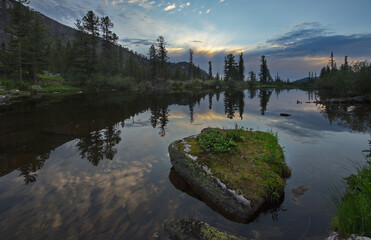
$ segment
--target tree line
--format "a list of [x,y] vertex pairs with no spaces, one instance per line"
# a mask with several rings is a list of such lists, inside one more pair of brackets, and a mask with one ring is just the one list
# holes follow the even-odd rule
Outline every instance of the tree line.
[[371,64],[367,60],[363,61],[357,61],[350,64],[347,56],[344,57],[344,61],[339,68],[335,60],[333,52],[331,52],[328,64],[321,69],[319,80],[315,82],[316,87],[328,89],[343,92],[355,92],[363,94],[370,94],[371,90]]
[[[139,56],[118,44],[118,37],[113,31],[114,24],[108,16],[98,17],[93,11],[89,11],[80,19],[76,20],[75,25],[74,40],[65,42],[60,39],[53,39],[50,35],[50,30],[45,25],[38,13],[28,7],[26,0],[15,1],[13,7],[8,9],[9,17],[8,26],[5,30],[11,38],[8,42],[2,42],[0,46],[0,77],[10,80],[18,84],[25,83],[30,83],[38,81],[41,74],[46,71],[50,73],[58,73],[74,85],[100,87],[104,86],[123,87],[131,87],[141,85],[145,86],[151,83],[157,78],[170,78],[176,80],[185,80],[190,78],[188,72],[179,67],[169,67],[165,40],[163,36],[158,37],[156,46],[152,45],[147,56]],[[201,70],[198,66],[193,68],[197,78],[201,78]]]

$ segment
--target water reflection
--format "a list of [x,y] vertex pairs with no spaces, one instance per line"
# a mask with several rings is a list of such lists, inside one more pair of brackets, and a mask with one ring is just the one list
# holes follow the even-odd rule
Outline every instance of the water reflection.
[[[57,239],[149,239],[157,232],[161,238],[162,221],[168,218],[194,217],[231,232],[251,238],[268,239],[323,239],[328,231],[330,210],[324,197],[328,194],[328,184],[340,183],[342,178],[352,173],[353,160],[362,159],[361,151],[367,149],[370,129],[370,105],[340,105],[316,104],[311,101],[322,98],[318,93],[297,90],[251,89],[246,91],[206,92],[201,90],[178,93],[131,93],[87,94],[63,98],[41,99],[15,103],[0,110],[0,231],[2,238]],[[303,184],[312,190],[293,204],[290,190],[286,194],[284,204],[286,211],[277,209],[260,215],[257,220],[246,225],[227,220],[200,201],[189,189],[179,186],[169,174],[170,165],[167,148],[172,141],[197,133],[203,128],[209,126],[232,128],[236,123],[243,127],[264,130],[273,128],[278,134],[294,176],[287,182],[288,190]],[[283,118],[278,115],[283,112],[291,113],[291,117]],[[295,104],[298,99],[304,104]],[[170,181],[181,190],[177,190]]]
[[85,136],[79,139],[76,145],[80,153],[81,158],[85,158],[95,166],[97,166],[101,160],[107,159],[112,160],[117,152],[117,149],[113,148],[122,140],[120,136],[121,132],[117,125],[113,125],[106,128],[100,131],[96,131],[92,132]]
[[265,115],[265,113],[267,109],[267,105],[269,101],[271,95],[273,91],[272,89],[260,89],[259,91],[259,95],[261,111],[261,115]]
[[25,164],[18,168],[20,169],[18,169],[20,172],[20,176],[23,176],[25,184],[28,184],[32,182],[35,182],[37,177],[38,176],[36,172],[41,169],[44,165],[44,163],[49,157],[49,153],[44,153],[46,154],[42,155],[36,157],[31,161],[28,162],[28,164]]
[[244,101],[244,92],[242,91],[228,91],[224,93],[224,103],[225,113],[227,117],[227,118],[232,119],[235,117],[235,112],[237,111],[239,112],[239,116],[242,121],[243,117],[245,104]]
[[213,203],[207,200],[207,198],[203,197],[201,191],[197,191],[195,186],[190,185],[176,172],[174,168],[170,168],[169,179],[175,188],[183,192],[196,199],[204,202],[208,206],[216,212],[220,214],[226,218],[232,221],[243,223],[248,223],[254,220],[262,213],[271,215],[274,221],[278,221],[279,217],[278,216],[278,212],[282,210],[280,207],[284,200],[284,195],[277,201],[263,205],[261,209],[248,220],[242,220],[231,215],[224,211]]
[[18,169],[26,184],[36,181],[38,176],[37,172],[41,170],[51,151],[63,144],[72,140],[76,139],[76,144],[81,158],[86,159],[94,166],[98,166],[103,159],[112,160],[117,153],[116,145],[122,141],[120,126],[124,127],[125,120],[130,119],[134,120],[134,116],[149,109],[151,113],[150,122],[153,128],[158,128],[160,137],[165,137],[170,115],[169,105],[189,105],[191,122],[194,122],[193,109],[196,103],[206,96],[207,92],[175,93],[141,93],[129,92],[124,94],[116,93],[108,95],[79,95],[60,99],[56,98],[50,99],[32,99],[22,102],[17,102],[9,106],[3,106],[0,119],[0,176],[4,176]]
[[340,125],[353,131],[360,132],[371,131],[371,106],[368,104],[340,104],[324,103],[321,107],[321,112],[325,118],[329,120],[330,124],[332,124],[335,122]]

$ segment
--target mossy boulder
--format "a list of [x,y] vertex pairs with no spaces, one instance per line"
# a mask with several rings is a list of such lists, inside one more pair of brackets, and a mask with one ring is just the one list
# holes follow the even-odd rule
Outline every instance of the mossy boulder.
[[168,220],[164,221],[163,225],[165,233],[170,240],[244,240],[247,238],[240,237],[235,235],[231,233],[226,232],[213,227],[201,221],[192,219],[181,219],[179,220]]
[[201,134],[173,142],[169,147],[170,158],[174,169],[189,185],[192,189],[205,203],[224,216],[232,220],[240,222],[248,222],[257,215],[260,210],[281,201],[284,191],[285,181],[292,173],[285,163],[282,148],[279,146],[277,136],[271,133],[242,130],[244,129],[227,130],[207,128],[202,130]]

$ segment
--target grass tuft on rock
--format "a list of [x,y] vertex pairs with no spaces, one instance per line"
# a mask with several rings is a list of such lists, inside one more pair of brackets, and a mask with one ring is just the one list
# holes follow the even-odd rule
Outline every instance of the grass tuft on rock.
[[196,137],[191,137],[184,139],[191,147],[189,154],[198,157],[197,161],[205,165],[211,170],[212,174],[226,184],[228,188],[233,189],[239,194],[256,203],[262,199],[267,199],[273,202],[277,201],[283,193],[285,185],[285,178],[288,178],[292,173],[285,163],[284,153],[278,142],[277,134],[273,134],[272,132],[250,131],[242,129],[228,129],[206,128]]

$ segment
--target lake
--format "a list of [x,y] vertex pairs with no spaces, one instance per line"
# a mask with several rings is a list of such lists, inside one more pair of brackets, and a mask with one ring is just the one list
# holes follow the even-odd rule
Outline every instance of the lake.
[[[330,226],[330,217],[333,211],[329,193],[334,187],[343,192],[345,186],[343,178],[355,172],[356,166],[365,162],[362,151],[369,149],[371,122],[370,105],[325,105],[312,103],[320,97],[316,93],[299,90],[287,90],[262,89],[248,91],[206,92],[199,90],[180,93],[161,93],[109,92],[101,94],[83,94],[66,97],[28,99],[0,108],[0,239],[166,239],[162,227],[163,220],[170,218],[195,218],[227,231],[253,239],[323,239],[328,233]],[[198,133],[205,127],[233,128],[237,125],[249,129],[277,132],[280,144],[284,149],[287,163],[293,174],[287,181],[283,203],[277,208],[263,213],[251,223],[245,224],[230,221],[211,209],[200,200],[178,189],[177,181],[171,173],[171,166],[167,148],[171,142]],[[310,188],[301,196],[294,195],[291,190],[301,185]],[[279,113],[289,113],[290,117],[282,117]]]

